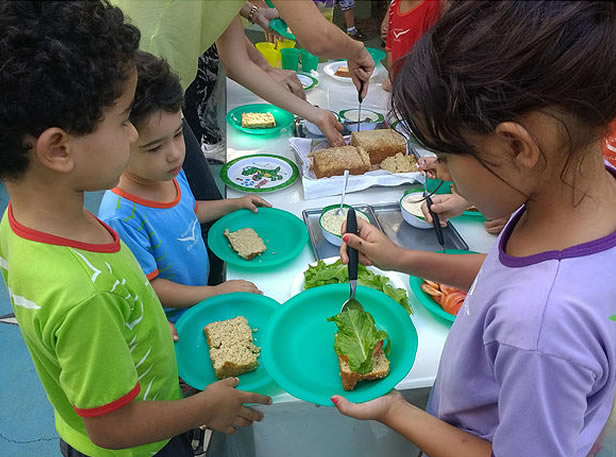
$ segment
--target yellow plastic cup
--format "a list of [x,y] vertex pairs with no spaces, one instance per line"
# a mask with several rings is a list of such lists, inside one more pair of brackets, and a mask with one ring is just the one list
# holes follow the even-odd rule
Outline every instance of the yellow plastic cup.
[[276,49],[274,43],[264,42],[260,42],[255,44],[257,49],[273,67],[280,67],[281,58],[280,51]]
[[277,41],[277,47],[278,49],[295,48],[296,44],[296,42],[292,40],[288,39],[282,39]]

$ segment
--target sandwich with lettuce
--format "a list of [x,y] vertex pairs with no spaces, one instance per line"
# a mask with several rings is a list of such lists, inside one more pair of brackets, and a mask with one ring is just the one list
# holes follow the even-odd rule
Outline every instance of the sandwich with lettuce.
[[351,302],[340,312],[336,315],[328,318],[328,322],[335,322],[338,328],[334,341],[334,349],[338,357],[341,378],[344,390],[350,391],[354,389],[357,383],[364,380],[372,380],[386,377],[389,373],[389,361],[387,357],[390,353],[391,345],[388,334],[383,330],[378,330],[371,314],[365,311],[359,302]]

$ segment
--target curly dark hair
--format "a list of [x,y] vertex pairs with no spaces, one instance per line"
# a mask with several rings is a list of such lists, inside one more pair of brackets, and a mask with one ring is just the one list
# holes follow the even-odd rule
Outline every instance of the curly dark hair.
[[616,3],[611,1],[453,1],[433,29],[424,35],[406,58],[395,78],[392,103],[395,114],[407,123],[415,140],[426,149],[441,153],[477,155],[474,149],[462,132],[485,134],[493,132],[499,123],[510,121],[521,123],[522,116],[531,111],[553,108],[568,137],[570,152],[604,135],[609,122],[616,116]]
[[180,112],[184,101],[183,91],[178,75],[173,72],[166,60],[143,51],[138,51],[136,59],[138,78],[134,102],[129,119],[137,129],[151,115],[158,111],[165,111],[171,113]]
[[111,6],[107,0],[84,0],[80,1],[0,1],[0,114],[0,179],[18,179],[28,169],[30,145],[24,144],[24,136],[38,137],[46,128],[58,127],[77,135],[92,133],[102,118],[104,108],[112,105],[121,94],[123,84],[128,78],[134,65],[135,54],[139,46],[140,32],[136,27],[127,23],[121,10]]

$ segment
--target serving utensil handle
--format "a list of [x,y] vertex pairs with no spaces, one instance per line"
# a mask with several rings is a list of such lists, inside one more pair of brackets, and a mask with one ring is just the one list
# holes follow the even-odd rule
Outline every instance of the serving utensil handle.
[[[349,280],[352,281],[357,280],[358,270],[358,251],[347,244],[347,254],[349,258],[348,269]],[[356,215],[355,211],[351,206],[347,213],[347,218],[346,233],[350,233],[356,235],[358,234]]]

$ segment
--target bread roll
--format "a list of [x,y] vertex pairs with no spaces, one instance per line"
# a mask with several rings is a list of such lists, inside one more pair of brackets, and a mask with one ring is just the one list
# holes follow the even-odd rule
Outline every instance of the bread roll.
[[348,169],[350,174],[355,175],[360,175],[365,173],[370,170],[370,159],[367,153],[361,148],[357,148],[353,146],[344,146],[342,147],[337,147],[317,150],[312,153],[313,167],[314,172],[317,178],[336,176],[343,175],[344,171]]

